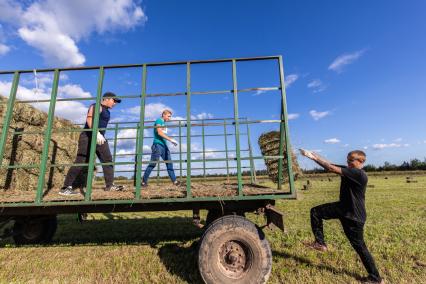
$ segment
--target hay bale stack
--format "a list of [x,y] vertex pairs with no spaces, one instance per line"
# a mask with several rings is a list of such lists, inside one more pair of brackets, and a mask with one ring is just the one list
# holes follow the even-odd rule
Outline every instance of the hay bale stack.
[[[263,156],[279,156],[280,138],[280,131],[272,131],[263,134],[259,137],[258,142]],[[265,159],[266,166],[268,175],[271,180],[276,183],[278,182],[278,171],[279,159]],[[297,159],[295,154],[291,152],[292,168],[295,179],[302,173],[298,165]],[[283,153],[284,159],[282,159],[283,171],[283,182],[288,182],[287,163],[287,152],[284,146]]]
[[[39,166],[41,162],[41,156],[43,148],[44,132],[47,125],[47,113],[41,111],[28,104],[22,103],[15,103],[6,143],[2,165],[14,165],[35,164]],[[77,149],[78,132],[71,132],[67,133],[52,133],[49,149],[48,164],[65,164],[74,162]],[[3,169],[0,169],[0,188],[4,190],[22,190],[36,190],[39,173],[39,168],[17,169]],[[45,180],[46,180],[45,188],[61,187],[66,173],[68,168],[61,167],[47,168]],[[61,129],[80,128],[68,120],[55,117],[52,129],[56,130]],[[7,109],[7,98],[0,95],[0,122],[2,125]],[[33,134],[13,135],[14,132],[19,132],[22,131],[43,131],[43,134]],[[81,183],[80,179],[77,183]]]

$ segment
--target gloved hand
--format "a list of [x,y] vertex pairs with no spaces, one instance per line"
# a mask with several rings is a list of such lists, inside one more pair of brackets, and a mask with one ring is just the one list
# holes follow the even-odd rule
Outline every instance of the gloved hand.
[[178,144],[178,142],[176,140],[172,139],[169,141],[175,146],[179,145]]
[[99,132],[97,134],[97,144],[99,145],[103,145],[106,141],[105,137]]
[[299,149],[299,150],[302,155],[308,157],[306,158],[314,159],[315,157],[312,151],[307,150],[303,149]]

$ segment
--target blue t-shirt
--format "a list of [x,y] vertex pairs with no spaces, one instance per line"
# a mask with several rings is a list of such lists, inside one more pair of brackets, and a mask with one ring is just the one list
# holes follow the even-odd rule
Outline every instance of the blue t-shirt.
[[[158,128],[154,128],[154,139],[153,144],[159,144],[165,146],[166,146],[166,140],[158,134]],[[161,118],[160,118],[155,121],[154,126],[165,126],[165,124],[164,120]],[[167,133],[167,128],[165,127],[163,129],[162,127],[163,133]]]

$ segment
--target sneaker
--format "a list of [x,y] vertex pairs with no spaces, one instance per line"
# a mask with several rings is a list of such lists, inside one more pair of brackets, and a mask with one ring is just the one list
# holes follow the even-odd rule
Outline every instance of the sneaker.
[[173,185],[178,186],[182,185],[181,184],[181,182],[177,180],[176,179],[173,183]]
[[60,191],[59,192],[60,195],[65,196],[71,196],[78,195],[79,193],[73,190],[72,186],[68,186],[66,187],[62,187]]
[[124,186],[120,185],[118,185],[112,184],[114,185],[105,188],[104,191],[122,191],[124,190]]
[[377,279],[370,276],[366,277],[364,277],[361,279],[361,283],[370,284],[383,284],[385,283],[383,279],[381,279],[377,280]]
[[148,187],[148,184],[144,182],[141,182],[141,187],[146,187],[144,188]]
[[314,249],[319,251],[324,252],[328,250],[327,246],[319,243],[315,241],[311,242],[305,241],[307,242],[303,242],[303,245],[309,248]]

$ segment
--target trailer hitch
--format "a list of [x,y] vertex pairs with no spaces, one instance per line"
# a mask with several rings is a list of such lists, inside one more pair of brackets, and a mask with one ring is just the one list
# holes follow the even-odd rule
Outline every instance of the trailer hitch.
[[266,227],[271,228],[271,224],[273,224],[277,227],[284,232],[284,226],[283,217],[283,213],[282,213],[276,209],[273,205],[269,204],[267,204],[264,209],[265,209],[264,212],[267,220],[267,224],[264,226],[268,226]]

